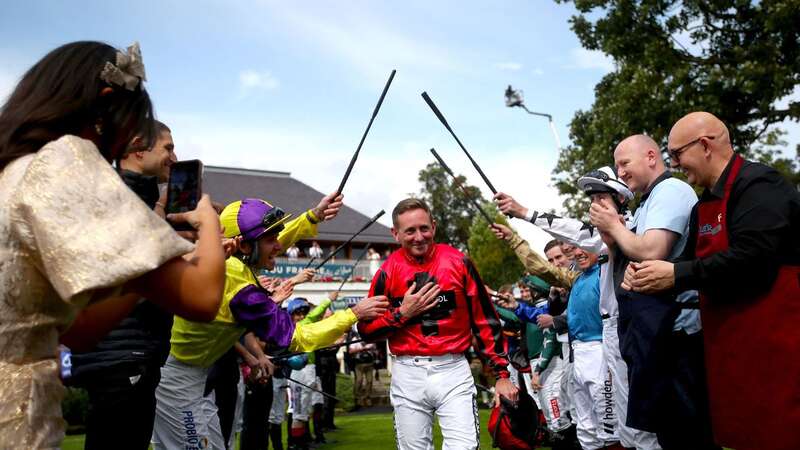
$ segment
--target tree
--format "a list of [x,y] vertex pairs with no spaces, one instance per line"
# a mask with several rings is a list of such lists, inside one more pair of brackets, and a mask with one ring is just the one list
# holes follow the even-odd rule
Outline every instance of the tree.
[[[473,216],[478,214],[474,209],[474,207],[451,177],[436,163],[430,163],[420,171],[418,180],[423,184],[419,197],[425,201],[432,210],[432,214],[437,226],[436,236],[438,242],[446,243],[463,251],[467,250]],[[467,184],[464,176],[457,174],[457,180],[466,189],[470,196],[481,203],[485,202],[478,188]]]
[[[479,272],[484,283],[495,289],[505,284],[513,283],[519,280],[525,272],[524,267],[506,241],[499,240],[489,228],[484,218],[479,216],[474,219],[470,229],[469,246],[471,258]],[[508,225],[507,220],[496,209],[493,205],[487,205],[483,208],[491,215],[496,214],[495,222]]]
[[691,111],[704,110],[714,113],[729,127],[734,148],[747,157],[760,160],[781,170],[796,186],[800,186],[800,146],[794,158],[784,158],[779,149],[787,144],[780,139],[784,133],[776,124],[786,119],[800,121],[800,100],[784,101],[800,83],[800,3],[796,0],[615,0],[555,0],[559,3],[573,2],[579,13],[570,19],[572,28],[585,48],[604,52],[613,58],[616,67],[595,86],[595,102],[588,111],[577,111],[570,124],[571,146],[563,149],[554,172],[554,181],[560,192],[568,197],[565,207],[574,215],[583,216],[587,209],[587,199],[576,189],[576,180],[588,171],[613,162],[613,149],[620,140],[631,134],[646,133],[665,146],[670,127],[679,118]]

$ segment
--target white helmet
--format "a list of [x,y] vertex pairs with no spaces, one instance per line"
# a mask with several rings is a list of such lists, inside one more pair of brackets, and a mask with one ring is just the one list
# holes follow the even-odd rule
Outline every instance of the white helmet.
[[596,170],[591,171],[578,180],[578,187],[588,195],[602,192],[621,195],[627,202],[633,199],[633,194],[625,183],[619,179],[615,171],[609,165]]

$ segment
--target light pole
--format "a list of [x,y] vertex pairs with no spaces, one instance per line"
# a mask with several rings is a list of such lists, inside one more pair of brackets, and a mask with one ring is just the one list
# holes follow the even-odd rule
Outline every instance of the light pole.
[[559,138],[551,115],[549,114],[531,111],[524,105],[523,92],[520,90],[514,90],[510,84],[505,91],[505,102],[507,107],[520,107],[530,114],[547,118],[551,130],[557,145],[558,150],[561,151],[561,143]]

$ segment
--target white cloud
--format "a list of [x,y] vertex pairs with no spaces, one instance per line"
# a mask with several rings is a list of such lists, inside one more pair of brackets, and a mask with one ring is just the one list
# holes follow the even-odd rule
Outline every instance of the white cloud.
[[294,39],[304,40],[319,48],[321,53],[348,68],[348,72],[356,74],[355,82],[361,83],[365,77],[374,86],[383,86],[390,69],[396,69],[402,73],[407,86],[421,85],[435,73],[448,73],[454,70],[469,70],[453,57],[453,49],[444,48],[431,41],[413,37],[396,28],[396,24],[361,8],[347,8],[345,14],[334,14],[323,8],[316,7],[300,8],[294,3],[264,0],[260,4],[267,8],[271,19],[285,27],[283,31]]
[[276,89],[279,85],[279,81],[268,71],[243,70],[239,75],[240,85],[243,91],[260,90],[271,90]]
[[533,75],[540,76],[544,74],[544,71],[540,68],[537,67],[531,71]]
[[[351,157],[355,143],[349,138],[340,139],[309,134],[307,130],[295,130],[228,125],[203,117],[164,113],[160,118],[170,124],[176,144],[176,151],[181,159],[200,158],[205,164],[244,168],[292,172],[292,176],[322,192],[329,192],[337,187]],[[409,140],[401,141],[381,139],[376,137],[369,140],[369,148],[363,149],[345,189],[346,204],[369,216],[381,209],[390,210],[396,202],[408,195],[419,191],[418,172],[433,160],[428,150],[435,142]],[[562,210],[562,201],[550,183],[550,168],[554,166],[557,154],[555,149],[537,149],[530,146],[506,149],[492,149],[470,148],[472,153],[497,188],[516,197],[525,205],[538,210]],[[467,159],[453,145],[446,135],[441,139],[448,144],[436,147],[455,172],[466,176],[469,183],[480,188],[485,198],[491,198],[491,194]],[[514,221],[523,236],[539,244],[542,239],[525,223]],[[391,227],[390,217],[384,217],[381,222]]]
[[608,72],[614,70],[614,64],[612,59],[607,55],[600,51],[588,50],[581,47],[577,47],[570,50],[570,59],[567,68],[588,69],[598,69]]
[[517,71],[521,69],[522,69],[523,65],[519,63],[515,62],[503,62],[501,63],[497,63],[496,62],[495,67],[501,70]]

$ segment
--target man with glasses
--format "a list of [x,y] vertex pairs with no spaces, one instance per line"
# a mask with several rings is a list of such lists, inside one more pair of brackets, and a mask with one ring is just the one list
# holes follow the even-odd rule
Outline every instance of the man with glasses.
[[705,189],[691,216],[689,242],[678,262],[652,261],[631,264],[626,271],[623,288],[645,293],[692,288],[700,291],[703,323],[705,330],[705,353],[714,434],[720,444],[742,450],[762,448],[779,449],[800,449],[800,383],[800,359],[796,357],[800,348],[800,250],[800,193],[776,171],[762,164],[746,161],[734,152],[727,128],[717,117],[705,112],[696,112],[679,119],[669,134],[669,147],[673,166],[683,168],[690,182]]

